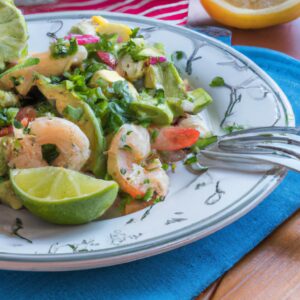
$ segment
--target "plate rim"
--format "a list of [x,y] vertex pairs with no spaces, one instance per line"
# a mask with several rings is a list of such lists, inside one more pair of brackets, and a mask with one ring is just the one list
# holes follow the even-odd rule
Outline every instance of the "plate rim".
[[[56,254],[28,254],[0,253],[0,269],[15,270],[49,271],[77,270],[109,266],[124,263],[166,252],[203,238],[221,229],[237,220],[255,207],[275,189],[285,177],[287,172],[285,168],[279,168],[273,175],[274,178],[267,182],[263,189],[259,189],[259,195],[256,194],[247,200],[247,194],[251,193],[252,189],[256,190],[258,185],[266,181],[265,175],[246,195],[241,196],[242,204],[237,206],[236,211],[230,211],[228,216],[221,216],[206,228],[197,228],[198,222],[184,229],[180,229],[171,234],[165,234],[173,238],[164,238],[164,236],[130,244],[126,246],[122,246],[84,253]],[[127,21],[140,22],[144,24],[155,25],[177,32],[182,33],[186,32],[189,36],[198,36],[225,51],[231,54],[247,65],[269,85],[275,93],[278,93],[278,98],[285,114],[287,126],[295,126],[295,116],[291,105],[286,96],[281,89],[270,76],[250,59],[241,53],[227,45],[215,39],[181,26],[172,25],[164,22],[145,17],[126,14],[101,11],[101,15],[106,16],[112,19],[127,19]],[[59,12],[43,13],[30,15],[26,15],[26,21],[36,21],[48,18],[84,17],[88,17],[95,14],[95,11],[89,10],[85,11]],[[135,250],[131,250],[140,244],[144,246]],[[100,253],[110,251],[108,256]],[[287,115],[292,116],[292,119],[287,117]],[[110,250],[115,249],[114,253]],[[236,205],[235,201],[232,205]]]

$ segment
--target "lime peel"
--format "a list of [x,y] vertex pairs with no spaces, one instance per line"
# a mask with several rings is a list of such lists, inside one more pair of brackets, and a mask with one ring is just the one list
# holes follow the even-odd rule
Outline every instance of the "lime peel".
[[76,171],[58,167],[41,167],[43,168],[21,169],[15,169],[10,171],[10,178],[13,189],[18,196],[25,207],[35,215],[49,222],[59,224],[81,224],[89,222],[98,218],[111,206],[117,197],[118,189],[117,183],[113,181],[106,181],[94,178]]

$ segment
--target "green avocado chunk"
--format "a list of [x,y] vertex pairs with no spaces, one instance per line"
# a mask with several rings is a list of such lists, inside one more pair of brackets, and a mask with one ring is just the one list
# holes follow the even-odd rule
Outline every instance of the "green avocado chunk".
[[192,91],[188,92],[188,101],[192,102],[193,103],[193,107],[191,113],[195,114],[198,113],[206,107],[213,101],[210,95],[202,88],[199,88]]
[[100,120],[96,118],[95,114],[88,104],[82,101],[74,92],[67,90],[63,84],[51,84],[47,78],[41,75],[37,76],[36,84],[39,89],[51,104],[55,107],[59,114],[63,115],[67,119],[73,122],[80,127],[80,128],[86,135],[90,141],[91,155],[87,163],[84,167],[84,170],[93,172],[98,177],[104,178],[106,171],[106,159],[104,153],[106,147],[101,125]]
[[186,112],[190,113],[195,114],[199,112],[209,104],[212,102],[212,98],[205,90],[201,88],[191,91],[187,92],[183,81],[180,76],[175,66],[169,62],[153,65],[148,66],[145,72],[145,78],[144,83],[146,88],[157,89],[163,89],[167,100],[167,102],[173,113],[175,117],[182,116]]
[[187,94],[185,88],[184,83],[179,74],[176,68],[173,63],[168,62],[154,65],[149,65],[146,70],[145,75],[145,81],[144,83],[146,88],[157,89],[163,89],[165,93],[165,98],[174,97],[180,99],[186,98]]
[[23,206],[21,202],[14,192],[10,181],[9,180],[5,180],[5,181],[0,182],[0,202],[1,202],[7,205],[16,210],[21,208]]
[[7,144],[10,143],[10,138],[2,137],[0,141],[0,176],[2,176],[6,175],[8,171],[7,158],[7,154],[6,147],[7,149]]
[[173,119],[173,114],[167,103],[163,103],[159,104],[156,103],[155,99],[143,99],[145,100],[140,100],[132,102],[131,104],[131,108],[136,115],[137,115],[140,120],[144,121],[148,121],[153,124],[164,126],[165,125],[169,125],[172,123]]

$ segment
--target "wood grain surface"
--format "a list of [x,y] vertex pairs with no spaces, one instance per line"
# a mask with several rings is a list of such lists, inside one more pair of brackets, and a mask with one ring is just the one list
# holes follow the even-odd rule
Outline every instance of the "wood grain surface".
[[[300,19],[299,19],[292,22],[285,24],[271,27],[266,29],[256,30],[241,30],[232,28],[228,28],[233,31],[233,45],[249,45],[269,48],[277,50],[283,52],[292,56],[300,60]],[[206,25],[223,26],[214,21],[210,17],[205,11],[198,0],[190,0],[191,4],[189,10],[189,24],[195,26],[199,25],[200,26]]]
[[256,248],[220,279],[212,285],[197,298],[197,300],[278,300],[291,299],[300,300],[300,210],[277,229],[272,235],[267,238]]
[[[300,300],[300,210],[283,224],[228,272],[215,282],[196,299],[198,300],[282,300],[286,299],[293,300]],[[233,33],[233,45],[248,45],[264,47],[277,50],[283,52],[300,60],[300,19],[289,23],[265,29],[257,30],[242,30],[229,28]],[[200,5],[198,0],[191,0],[189,16],[189,24],[194,26],[211,25],[222,26],[211,19]]]

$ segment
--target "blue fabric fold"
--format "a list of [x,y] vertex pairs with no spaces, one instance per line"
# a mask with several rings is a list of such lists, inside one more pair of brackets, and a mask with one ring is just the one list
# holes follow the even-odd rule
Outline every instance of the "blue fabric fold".
[[[300,207],[300,189],[295,187],[300,186],[300,175],[290,172],[282,184],[267,198],[257,207],[245,216],[231,225],[210,236],[192,244],[170,252],[153,257],[122,265],[86,271],[43,273],[33,273],[6,271],[0,271],[0,299],[27,299],[38,300],[55,299],[86,299],[90,300],[101,299],[190,299],[196,296],[236,263]],[[239,46],[237,49],[249,57],[266,71],[279,85],[287,95],[292,104],[296,117],[300,118],[300,62],[286,55],[275,51],[259,48]]]

